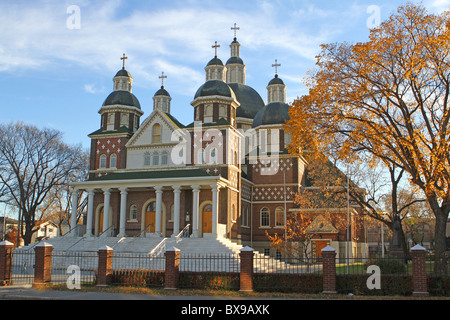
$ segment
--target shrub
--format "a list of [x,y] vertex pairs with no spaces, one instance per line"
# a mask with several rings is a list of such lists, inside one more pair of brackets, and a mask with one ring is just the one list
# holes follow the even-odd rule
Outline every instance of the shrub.
[[406,274],[408,269],[407,268],[407,264],[405,264],[403,260],[393,257],[389,257],[385,258],[377,257],[378,258],[371,259],[366,262],[365,265],[366,268],[371,265],[376,265],[380,268],[381,274],[385,275],[390,274]]
[[164,271],[155,270],[133,269],[129,269],[125,270],[113,270],[112,277],[112,283],[121,285],[130,286],[146,287],[153,286],[164,286],[165,280],[164,274],[165,275]]
[[238,290],[240,286],[240,274],[233,272],[200,272],[182,271],[180,272],[179,285],[180,288],[211,289],[216,290]]
[[319,274],[292,274],[270,273],[254,273],[253,278],[254,289],[257,291],[289,292],[304,293],[318,293],[322,292],[323,284],[323,277]]

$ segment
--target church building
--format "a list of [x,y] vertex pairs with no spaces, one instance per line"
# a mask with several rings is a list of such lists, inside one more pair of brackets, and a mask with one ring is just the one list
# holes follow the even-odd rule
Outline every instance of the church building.
[[[122,58],[124,67],[113,77],[113,90],[105,100],[99,111],[99,129],[89,134],[91,145],[89,180],[72,184],[74,204],[80,191],[88,192],[88,201],[85,237],[106,236],[128,237],[139,236],[163,238],[176,236],[185,228],[193,238],[226,238],[268,254],[271,249],[266,233],[284,233],[285,212],[295,209],[294,196],[304,182],[305,162],[302,158],[290,155],[287,150],[290,139],[283,126],[289,118],[285,84],[276,71],[280,65],[275,59],[275,74],[273,79],[268,79],[266,102],[246,81],[246,67],[240,53],[241,45],[237,40],[234,26],[235,36],[230,45],[230,57],[224,64],[217,54],[217,41],[214,47],[216,54],[205,66],[205,81],[196,92],[190,106],[176,106],[164,84],[165,74],[161,74],[162,86],[153,96],[153,108],[141,106],[138,99],[132,92],[133,78],[125,68],[125,53]],[[184,125],[172,115],[171,110],[179,107],[192,109],[192,122]],[[335,234],[325,238],[324,245],[333,245],[339,250]],[[150,109],[150,115],[143,116]]]

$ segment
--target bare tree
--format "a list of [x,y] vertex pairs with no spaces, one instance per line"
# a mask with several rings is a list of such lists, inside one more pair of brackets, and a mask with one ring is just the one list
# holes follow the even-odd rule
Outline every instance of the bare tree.
[[20,234],[24,240],[25,245],[30,243],[34,232],[38,230],[36,224],[42,217],[42,205],[54,188],[65,186],[74,174],[80,171],[84,165],[79,156],[82,152],[81,146],[71,146],[63,142],[61,131],[46,128],[42,129],[19,122],[6,125],[0,125],[0,182],[7,191],[0,199],[3,202],[19,208],[19,220]]

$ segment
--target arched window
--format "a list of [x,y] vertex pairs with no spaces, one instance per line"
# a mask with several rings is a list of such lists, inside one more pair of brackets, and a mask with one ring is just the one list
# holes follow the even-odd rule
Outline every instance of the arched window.
[[157,123],[153,125],[152,132],[152,143],[161,143],[161,125]]
[[212,105],[207,105],[205,106],[204,117],[204,123],[211,123],[213,120],[213,109]]
[[110,157],[110,168],[116,168],[117,166],[117,156],[116,154],[112,154]]
[[148,212],[152,212],[156,211],[156,202],[154,201],[152,202],[147,206],[146,211]]
[[197,164],[201,164],[205,163],[205,150],[203,149],[199,149],[197,155]]
[[137,220],[137,207],[136,205],[132,205],[130,208],[130,220]]
[[281,227],[285,225],[284,212],[284,208],[282,207],[277,207],[275,211],[275,226],[277,227]]
[[266,208],[262,208],[260,212],[260,226],[263,227],[269,227],[270,225],[270,213],[269,209],[265,207]]
[[219,110],[219,118],[222,118],[227,119],[227,109],[226,105],[220,105]]
[[167,165],[168,163],[168,151],[167,153],[166,151],[162,153],[161,160],[161,165]]
[[212,148],[210,151],[209,163],[216,164],[218,163],[218,153],[217,148]]
[[122,115],[121,113],[121,117],[120,126],[124,126],[128,127],[129,125],[129,115],[127,113],[123,113]]
[[150,166],[151,164],[151,156],[149,152],[146,152],[144,155],[144,166]]
[[153,159],[152,164],[155,166],[159,165],[159,153],[157,152],[156,151],[153,155]]
[[107,159],[106,155],[102,155],[100,156],[100,160],[99,167],[102,168],[106,168],[107,160]]

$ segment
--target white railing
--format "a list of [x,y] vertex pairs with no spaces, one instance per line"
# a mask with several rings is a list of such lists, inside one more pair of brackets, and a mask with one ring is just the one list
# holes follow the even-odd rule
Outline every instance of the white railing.
[[177,236],[175,236],[176,243],[178,243],[183,239],[181,238],[185,238],[189,237],[189,232],[190,224],[188,224],[182,229]]
[[165,252],[166,248],[166,242],[167,238],[164,238],[154,249],[150,251],[149,255],[151,256],[149,257],[156,257],[160,255],[161,253]]

